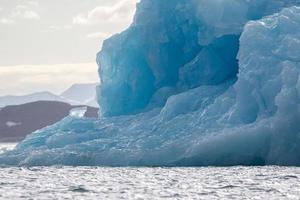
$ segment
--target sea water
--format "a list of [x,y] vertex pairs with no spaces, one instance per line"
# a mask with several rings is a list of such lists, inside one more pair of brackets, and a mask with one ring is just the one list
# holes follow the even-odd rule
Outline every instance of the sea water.
[[[98,167],[69,167],[55,166],[51,167],[35,167],[31,168],[21,167],[0,167],[0,199],[211,199],[300,199],[300,168],[294,167],[278,167],[274,166],[264,167],[228,167],[218,168],[214,167],[184,168],[136,168],[132,167],[124,168]],[[1,144],[0,151],[4,151],[13,147],[13,144]]]

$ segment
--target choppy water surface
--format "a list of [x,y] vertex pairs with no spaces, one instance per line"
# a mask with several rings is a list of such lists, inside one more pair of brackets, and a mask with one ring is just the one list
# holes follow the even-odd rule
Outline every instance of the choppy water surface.
[[56,167],[10,168],[0,168],[0,199],[110,199],[218,199],[300,199],[300,168],[288,167],[242,167],[220,168],[112,168],[90,167]]

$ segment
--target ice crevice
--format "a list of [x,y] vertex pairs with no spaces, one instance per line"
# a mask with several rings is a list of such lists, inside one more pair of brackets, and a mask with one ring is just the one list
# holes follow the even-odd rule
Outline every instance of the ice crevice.
[[300,165],[300,9],[298,0],[176,0],[172,1],[142,0],[138,5],[133,24],[125,31],[112,37],[104,42],[102,50],[97,54],[97,60],[101,82],[97,89],[101,118],[97,119],[89,119],[69,116],[60,122],[31,134],[12,151],[0,156],[0,164],[11,165],[57,165],[146,166],[202,166],[213,165],[217,166],[240,165]]

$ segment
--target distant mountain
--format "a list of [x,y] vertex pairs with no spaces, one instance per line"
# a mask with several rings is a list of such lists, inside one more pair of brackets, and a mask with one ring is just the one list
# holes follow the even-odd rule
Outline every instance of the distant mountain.
[[32,102],[41,101],[55,101],[64,102],[73,105],[86,105],[94,107],[98,107],[98,103],[96,101],[96,89],[97,83],[93,83],[91,84],[75,84],[65,91],[60,95],[56,95],[50,92],[40,92],[27,95],[19,96],[14,96],[12,95],[0,97],[0,108],[3,107],[11,105],[17,105],[24,104]]
[[27,95],[21,96],[15,96],[9,95],[11,96],[6,96],[0,97],[0,107],[4,107],[10,105],[17,105],[24,104],[37,101],[55,101],[66,102],[71,104],[75,103],[72,100],[66,99],[62,97],[56,95],[49,92],[38,92],[40,93],[35,93]]
[[[75,108],[81,107],[83,106],[72,106],[69,104],[61,102],[49,101],[40,101],[36,102],[19,105],[13,106],[8,106],[0,109],[0,142],[17,142],[23,139],[29,134],[37,130],[53,124],[59,121],[69,115],[70,111]],[[87,107],[87,111],[84,116],[92,118],[98,117],[98,109],[91,107]]]
[[83,105],[86,105],[98,107],[98,105],[96,101],[96,89],[97,83],[91,83],[89,84],[75,84],[73,85],[68,89],[60,95],[62,97],[66,99],[68,99]]

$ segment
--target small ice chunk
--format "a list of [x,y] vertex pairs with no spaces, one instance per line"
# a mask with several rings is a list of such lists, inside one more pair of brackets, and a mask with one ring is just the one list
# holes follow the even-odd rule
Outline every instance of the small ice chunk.
[[12,127],[19,126],[23,123],[18,122],[8,121],[7,120],[6,125],[7,127],[11,128]]
[[84,117],[87,110],[87,107],[77,107],[79,108],[75,108],[71,110],[69,115],[75,118],[82,118]]

